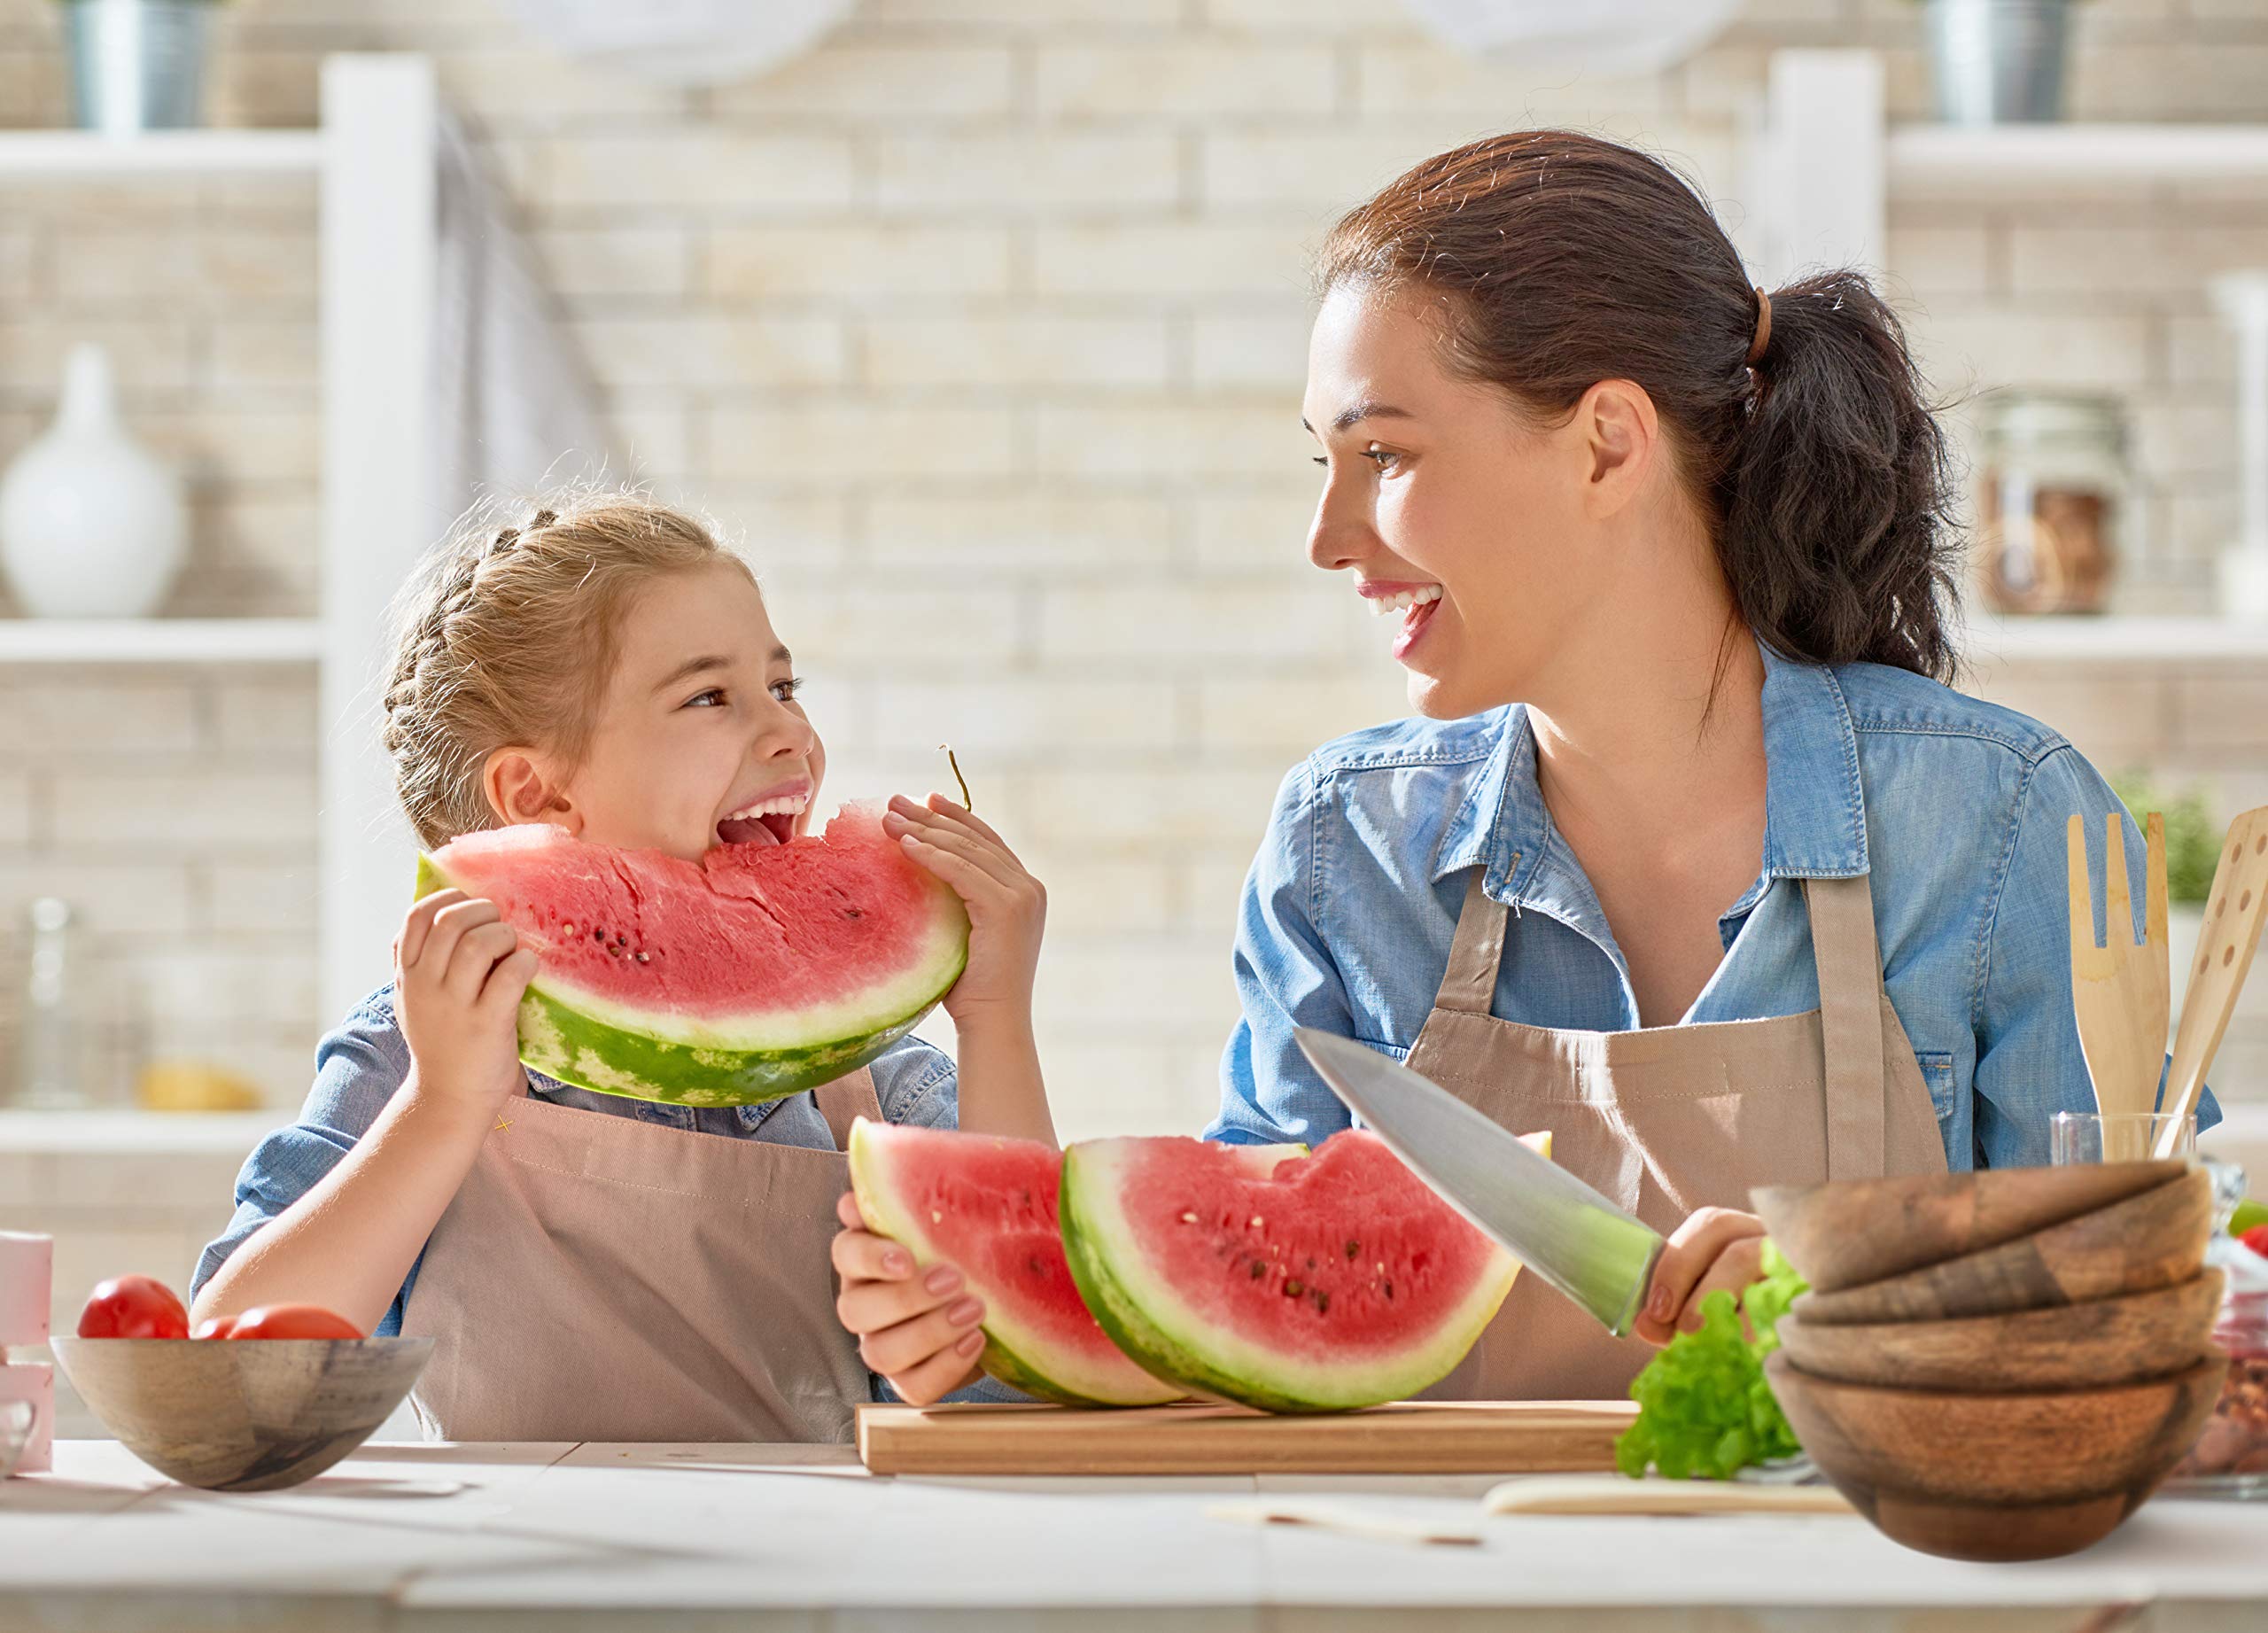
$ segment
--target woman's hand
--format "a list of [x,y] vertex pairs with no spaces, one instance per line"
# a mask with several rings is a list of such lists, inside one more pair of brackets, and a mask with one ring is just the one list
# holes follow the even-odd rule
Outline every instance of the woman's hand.
[[425,897],[412,906],[394,945],[396,1012],[413,1058],[413,1080],[420,1095],[470,1110],[491,1111],[526,1087],[517,1056],[516,1011],[539,963],[535,952],[524,946],[492,902],[451,889]]
[[1744,1288],[1762,1277],[1761,1253],[1767,1233],[1763,1222],[1754,1215],[1712,1207],[1695,1210],[1674,1232],[1658,1260],[1646,1303],[1633,1328],[1640,1338],[1657,1345],[1666,1344],[1680,1331],[1696,1330],[1700,1325],[1700,1303],[1706,1294],[1722,1287],[1738,1299]]
[[837,1213],[843,1228],[833,1240],[830,1258],[842,1283],[836,1310],[843,1325],[858,1339],[858,1353],[869,1369],[887,1379],[900,1397],[913,1405],[927,1405],[973,1381],[980,1372],[975,1363],[983,1346],[982,1303],[965,1293],[962,1274],[951,1265],[935,1264],[917,1280],[912,1255],[903,1247],[868,1231],[851,1193],[838,1200]]
[[911,859],[952,888],[967,906],[971,929],[967,966],[943,1004],[959,1030],[997,1015],[1028,1028],[1045,911],[1045,891],[995,831],[963,806],[934,793],[925,805],[895,796],[883,820],[884,830],[896,838]]

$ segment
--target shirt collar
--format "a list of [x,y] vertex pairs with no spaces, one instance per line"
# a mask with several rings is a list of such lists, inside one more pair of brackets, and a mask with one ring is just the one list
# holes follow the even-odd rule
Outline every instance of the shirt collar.
[[[1863,876],[1869,867],[1864,805],[1854,729],[1842,688],[1829,667],[1782,657],[1759,642],[1765,670],[1761,700],[1767,774],[1764,878]],[[1445,829],[1432,873],[1434,881],[1485,864],[1484,889],[1493,898],[1519,904],[1544,856],[1551,831],[1536,782],[1534,739],[1525,705],[1512,704],[1501,711],[1501,738],[1466,802]]]

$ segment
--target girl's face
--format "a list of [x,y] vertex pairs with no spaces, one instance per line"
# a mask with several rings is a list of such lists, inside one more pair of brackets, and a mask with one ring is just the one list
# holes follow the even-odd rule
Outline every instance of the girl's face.
[[774,633],[759,591],[735,565],[722,564],[663,577],[633,598],[619,630],[617,656],[583,763],[551,791],[552,808],[536,820],[553,820],[587,840],[620,847],[656,849],[692,860],[719,842],[778,844],[804,831],[824,772],[824,749],[798,702],[791,657]]
[[1419,293],[1385,294],[1340,284],[1326,296],[1312,331],[1303,422],[1323,447],[1327,478],[1311,525],[1308,555],[1318,567],[1352,572],[1356,591],[1394,622],[1393,656],[1407,667],[1411,706],[1434,719],[1464,716],[1518,698],[1534,698],[1571,639],[1599,612],[1611,585],[1611,551],[1596,548],[1612,504],[1603,502],[1595,388],[1565,424],[1538,429],[1501,390],[1453,377],[1441,364],[1437,336]]

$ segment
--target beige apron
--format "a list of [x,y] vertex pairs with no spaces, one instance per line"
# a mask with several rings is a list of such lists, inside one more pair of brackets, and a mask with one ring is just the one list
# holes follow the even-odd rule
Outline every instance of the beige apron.
[[[811,1442],[848,1440],[855,1405],[869,1398],[869,1373],[836,1317],[828,1250],[849,1170],[843,1154],[696,1132],[526,1098],[509,1101],[426,1246],[401,1330],[439,1341],[411,1400],[428,1436],[459,1441]],[[839,1148],[855,1116],[881,1118],[871,1075],[864,1069],[814,1092]]]
[[[1553,1160],[1666,1235],[1693,1210],[1709,1205],[1747,1210],[1751,1186],[1946,1170],[1946,1160],[1930,1100],[1902,1026],[1884,991],[1867,877],[1804,881],[1821,995],[1820,1008],[1796,1016],[1606,1032],[1543,1028],[1503,1021],[1490,1014],[1507,926],[1507,906],[1485,895],[1476,871],[1461,912],[1440,995],[1409,1056],[1409,1065],[1515,1133],[1550,1130]],[[1472,1354],[1430,1396],[1461,1399],[1618,1399],[1655,1349],[1635,1337],[1619,1340],[1539,1278],[1523,1274]]]

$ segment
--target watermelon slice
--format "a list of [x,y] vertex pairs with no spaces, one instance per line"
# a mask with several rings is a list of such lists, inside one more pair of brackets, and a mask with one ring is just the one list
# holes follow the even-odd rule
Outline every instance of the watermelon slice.
[[695,863],[654,851],[626,851],[581,842],[547,824],[520,825],[465,836],[419,860],[417,895],[452,886],[492,900],[541,960],[518,1015],[521,1060],[536,1071],[595,1092],[696,1107],[753,1104],[795,1093],[854,1071],[907,1034],[955,982],[967,961],[967,919],[951,888],[907,859],[882,829],[880,804],[845,806],[821,835],[773,844],[719,845]]
[[[1145,1372],[1121,1351],[1087,1310],[1066,1266],[1057,1210],[1061,1155],[1045,1143],[859,1121],[854,1124],[849,1147],[852,1186],[862,1215],[874,1231],[909,1248],[920,1269],[941,1261],[955,1264],[987,1308],[982,1365],[995,1378],[1037,1397],[1075,1405],[1146,1405],[1179,1398],[1185,1391]],[[1223,1147],[1247,1171],[1262,1174],[1304,1147]]]
[[1064,1155],[1060,1217],[1069,1268],[1086,1304],[1120,1348],[1149,1372],[1198,1391],[1274,1411],[1340,1411],[1406,1397],[1441,1380],[1463,1358],[1502,1304],[1519,1266],[1511,1257],[1441,1201],[1368,1131],[1335,1134],[1314,1155],[1284,1162],[1261,1175],[1231,1149],[1188,1139],[1130,1138],[1076,1144]]

